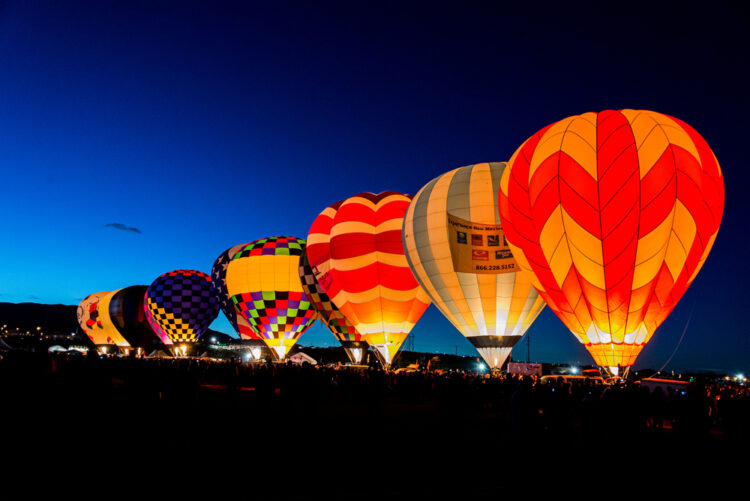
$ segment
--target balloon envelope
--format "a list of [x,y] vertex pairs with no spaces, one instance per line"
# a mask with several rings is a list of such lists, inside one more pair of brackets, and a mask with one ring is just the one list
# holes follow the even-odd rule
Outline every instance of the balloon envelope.
[[534,273],[534,284],[549,306],[588,350],[601,367],[631,366],[642,349],[685,292],[701,268],[717,236],[724,205],[723,178],[717,160],[703,138],[690,126],[675,118],[655,112],[640,110],[607,111],[570,117],[542,129],[523,144],[512,157],[501,181],[499,211],[513,253],[520,266]]
[[300,257],[299,272],[305,294],[309,297],[320,316],[322,321],[341,344],[344,348],[351,362],[357,364],[362,362],[368,346],[364,338],[338,309],[318,283],[305,250]]
[[119,291],[105,291],[88,295],[79,305],[77,309],[77,317],[79,324],[84,332],[95,345],[103,345],[110,344],[125,348],[131,346],[128,342],[122,335],[113,322],[110,316],[110,303],[113,296]]
[[212,268],[212,278],[211,285],[218,300],[221,309],[230,323],[243,340],[259,340],[262,344],[262,339],[258,333],[238,311],[235,304],[231,299],[229,295],[226,280],[227,270],[230,262],[237,253],[248,244],[240,244],[229,249],[222,253],[216,260]]
[[194,270],[177,270],[163,274],[148,287],[144,309],[148,320],[155,332],[161,336],[167,335],[174,343],[183,342],[194,342],[198,340],[217,316],[219,309],[218,299],[213,295],[210,283],[211,279],[207,274]]
[[405,258],[401,235],[402,220],[412,197],[394,192],[385,192],[380,194],[362,193],[326,208],[312,224],[308,238],[308,256],[319,284],[341,312],[374,349],[385,366],[390,365],[407,335],[429,305],[430,300],[411,273]]
[[162,345],[172,345],[171,340],[166,336],[159,336],[152,328],[146,318],[145,307],[145,295],[148,287],[144,285],[136,285],[121,289],[115,292],[111,299],[109,306],[109,313],[111,320],[117,329],[132,347],[139,347],[149,350]]
[[303,290],[298,270],[299,260],[305,246],[305,240],[287,236],[276,236],[257,240],[244,245],[232,257],[227,267],[226,276],[227,293],[237,310],[252,328],[256,330],[268,346],[282,359],[314,320],[317,313]]
[[422,188],[412,201],[404,219],[403,238],[407,259],[414,275],[440,311],[476,348],[490,368],[500,368],[517,342],[544,308],[544,302],[532,286],[531,276],[517,266],[505,242],[497,208],[498,188],[506,163],[484,163],[459,168],[435,178]]

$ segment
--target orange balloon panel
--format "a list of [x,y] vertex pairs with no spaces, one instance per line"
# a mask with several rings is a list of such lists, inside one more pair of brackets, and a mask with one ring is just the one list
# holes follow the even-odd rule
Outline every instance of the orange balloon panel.
[[308,236],[307,254],[318,282],[341,312],[376,351],[385,364],[390,364],[405,338],[431,301],[414,278],[405,258],[401,235],[403,218],[412,197],[394,192],[385,192],[378,195],[362,193],[325,209],[314,222]]
[[629,366],[691,284],[712,247],[720,225],[724,203],[723,177],[715,156],[703,138],[690,126],[676,118],[650,111],[636,110],[606,111],[571,117],[546,127],[527,140],[512,157],[501,181],[499,199],[500,216],[513,254],[521,267],[534,272],[534,284],[549,306],[584,345],[600,366]]

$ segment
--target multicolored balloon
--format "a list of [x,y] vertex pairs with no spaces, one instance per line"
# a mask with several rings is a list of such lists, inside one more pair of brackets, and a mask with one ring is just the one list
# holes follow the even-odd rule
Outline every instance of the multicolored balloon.
[[215,296],[218,298],[221,309],[230,323],[238,334],[245,345],[247,345],[253,358],[260,359],[262,347],[266,345],[263,339],[241,314],[237,310],[236,306],[229,296],[226,281],[226,275],[229,264],[232,259],[246,244],[241,244],[233,247],[222,253],[216,260],[212,268],[212,286]]
[[194,342],[199,339],[218,315],[219,309],[218,299],[212,293],[210,277],[206,274],[196,270],[176,270],[164,274],[159,277],[149,286],[145,296],[145,303],[144,308],[147,319],[154,330],[162,339],[165,335],[175,343]]
[[125,348],[129,347],[150,349],[164,344],[168,345],[173,344],[168,337],[160,338],[150,326],[146,319],[144,309],[144,295],[148,286],[136,285],[110,292],[97,293],[87,296],[79,306],[77,313],[79,323],[84,331],[95,344],[100,345],[110,344]]
[[115,292],[110,302],[109,311],[111,321],[131,346],[150,349],[165,345],[169,346],[173,344],[168,336],[161,336],[153,330],[146,318],[145,305],[145,295],[149,286],[141,285],[134,285]]
[[350,361],[355,364],[361,363],[367,350],[368,346],[364,338],[345,317],[318,284],[305,250],[300,257],[299,270],[303,290],[313,303],[323,322],[344,348]]
[[95,345],[114,345],[125,348],[131,347],[128,342],[117,329],[111,319],[109,312],[109,307],[111,299],[117,291],[104,291],[88,295],[79,305],[77,309],[77,316],[78,322],[84,332]]
[[307,254],[319,285],[347,319],[374,349],[384,365],[389,366],[414,325],[431,302],[412,274],[404,255],[401,233],[404,215],[411,199],[410,196],[390,191],[378,194],[360,193],[327,208],[314,220],[309,233]]
[[542,129],[526,141],[514,154],[501,180],[499,206],[501,219],[514,255],[520,266],[534,274],[534,285],[551,308],[592,355],[598,365],[613,369],[632,366],[641,350],[675,306],[699,272],[717,236],[724,207],[724,185],[720,167],[708,144],[692,127],[675,118],[648,110],[610,110],[570,117]]
[[532,286],[530,275],[519,269],[508,248],[498,214],[497,199],[500,180],[506,167],[506,163],[483,163],[459,168],[435,178],[422,188],[409,205],[403,224],[403,243],[411,270],[432,301],[445,317],[473,344],[490,368],[499,369],[504,363],[514,346],[544,308],[544,302]]
[[316,318],[316,311],[303,289],[298,270],[299,260],[305,247],[305,240],[287,236],[277,236],[257,240],[244,245],[233,255],[227,267],[225,279],[228,296],[240,314],[274,352],[282,360],[291,348]]

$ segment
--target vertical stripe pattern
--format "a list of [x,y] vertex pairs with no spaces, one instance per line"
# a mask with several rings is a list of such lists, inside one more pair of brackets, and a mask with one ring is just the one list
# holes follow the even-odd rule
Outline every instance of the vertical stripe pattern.
[[545,305],[531,285],[531,277],[525,273],[476,274],[454,271],[449,241],[448,214],[480,224],[500,224],[497,206],[497,193],[506,163],[483,163],[459,168],[435,178],[422,188],[412,201],[407,211],[403,227],[403,242],[408,263],[414,275],[440,311],[458,330],[474,344],[492,369],[502,365],[514,343],[523,335]]

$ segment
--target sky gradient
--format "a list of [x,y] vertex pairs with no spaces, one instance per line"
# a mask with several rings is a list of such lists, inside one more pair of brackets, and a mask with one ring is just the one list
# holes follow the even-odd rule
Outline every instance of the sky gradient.
[[[583,112],[625,108],[650,109],[681,118],[699,131],[715,152],[725,176],[726,206],[716,245],[696,280],[634,366],[660,368],[674,351],[690,317],[684,339],[668,368],[750,372],[750,344],[746,324],[750,300],[747,265],[749,208],[747,155],[750,24],[747,7],[683,5],[654,10],[648,3],[611,6],[493,8],[489,3],[453,4],[348,3],[112,2],[4,2],[0,3],[0,187],[0,301],[76,304],[89,293],[149,283],[164,272],[184,267],[209,272],[216,256],[233,245],[272,235],[305,236],[314,217],[328,205],[358,192],[394,190],[412,194],[437,175],[465,164],[507,160],[525,139],[549,123]],[[550,310],[545,310],[531,330],[531,359],[590,364],[589,355]],[[474,354],[473,348],[432,306],[414,329],[416,350]],[[334,337],[316,325],[300,338],[300,344],[336,345]],[[212,327],[229,333],[231,328],[222,315]],[[516,358],[526,359],[526,340],[513,351]]]

